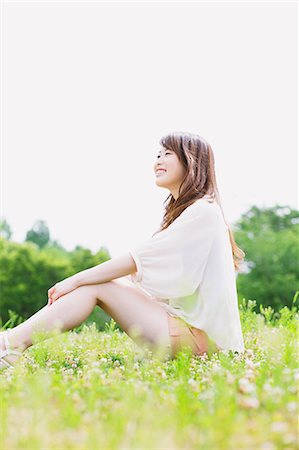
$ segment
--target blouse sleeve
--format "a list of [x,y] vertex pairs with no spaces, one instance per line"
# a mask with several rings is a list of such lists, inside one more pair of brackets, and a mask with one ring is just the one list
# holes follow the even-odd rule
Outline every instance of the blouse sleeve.
[[131,281],[138,283],[152,295],[162,298],[174,298],[193,294],[201,282],[213,241],[219,217],[214,205],[203,201],[197,201],[185,209],[177,219],[166,229],[161,231],[146,241],[129,250],[136,264],[137,272],[131,275]]

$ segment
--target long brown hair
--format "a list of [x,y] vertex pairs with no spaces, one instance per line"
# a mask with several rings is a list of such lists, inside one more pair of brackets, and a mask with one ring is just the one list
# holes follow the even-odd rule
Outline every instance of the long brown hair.
[[216,181],[214,153],[210,145],[205,139],[198,135],[185,132],[173,132],[163,136],[160,140],[160,144],[166,149],[172,150],[176,154],[186,170],[186,172],[179,189],[179,194],[177,199],[170,193],[163,203],[165,207],[165,211],[160,228],[155,234],[165,229],[189,206],[197,200],[206,195],[210,197],[212,201],[216,201],[220,206],[224,220],[228,228],[235,270],[239,271],[240,266],[244,259],[245,255],[242,249],[238,247],[235,241],[233,233],[225,218]]

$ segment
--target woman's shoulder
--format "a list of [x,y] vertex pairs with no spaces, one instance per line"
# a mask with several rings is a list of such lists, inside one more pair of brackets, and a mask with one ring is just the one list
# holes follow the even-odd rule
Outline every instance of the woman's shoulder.
[[173,222],[183,222],[189,223],[189,220],[197,220],[199,221],[206,220],[214,222],[219,214],[215,202],[210,202],[207,197],[203,197],[196,200],[191,204],[185,208],[178,218]]
[[213,211],[217,211],[219,206],[217,202],[209,196],[207,195],[199,199],[197,199],[190,205],[186,208],[186,210],[188,209],[194,211],[199,211],[197,210],[204,211],[211,211],[211,214],[213,214],[212,210]]
[[185,217],[188,217],[200,220],[204,220],[207,223],[213,224],[211,223],[225,224],[223,214],[220,206],[217,201],[208,196],[206,196],[199,199],[195,200],[195,202],[188,206],[182,214],[185,213]]

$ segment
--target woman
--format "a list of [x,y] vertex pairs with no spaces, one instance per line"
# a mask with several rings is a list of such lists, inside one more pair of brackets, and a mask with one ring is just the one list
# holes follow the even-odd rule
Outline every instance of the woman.
[[210,145],[199,135],[182,132],[173,132],[160,139],[161,148],[153,166],[157,185],[171,191],[165,201],[165,213],[159,230],[151,237],[125,254],[78,273],[54,285],[48,292],[48,304],[22,324],[0,333],[0,363],[3,368],[13,365],[25,349],[32,345],[32,335],[34,331],[43,330],[50,331],[57,327],[62,331],[73,329],[86,320],[97,305],[108,313],[137,344],[150,346],[153,350],[163,348],[170,352],[172,358],[187,345],[196,356],[222,350],[245,351],[237,301],[236,274],[245,254],[236,244],[231,230],[225,220],[220,202],[215,173],[213,152]]

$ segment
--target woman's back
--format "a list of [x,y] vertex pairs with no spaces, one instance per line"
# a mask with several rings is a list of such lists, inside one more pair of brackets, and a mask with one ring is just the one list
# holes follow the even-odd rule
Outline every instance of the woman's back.
[[131,276],[131,280],[136,283],[147,292],[171,314],[180,317],[193,327],[203,330],[221,349],[243,351],[244,345],[238,308],[236,277],[229,235],[220,207],[216,202],[212,202],[206,196],[197,200],[187,208],[183,212],[170,226],[130,252],[135,260],[138,272]]

